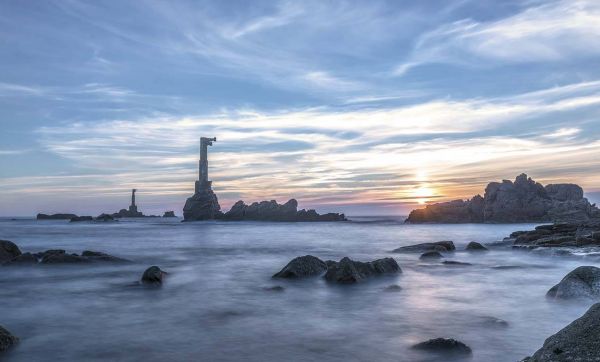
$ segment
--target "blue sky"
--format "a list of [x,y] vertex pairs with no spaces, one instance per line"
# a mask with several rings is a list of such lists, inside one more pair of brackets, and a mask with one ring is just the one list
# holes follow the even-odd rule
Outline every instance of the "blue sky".
[[0,215],[29,215],[39,212],[74,212],[93,215],[127,206],[129,188],[139,188],[139,209],[151,214],[171,209],[179,213],[186,198],[193,192],[200,136],[216,136],[219,140],[210,150],[210,173],[216,191],[225,209],[237,200],[299,199],[300,206],[356,214],[403,214],[420,203],[466,197],[482,191],[488,181],[513,178],[523,171],[543,183],[574,182],[583,186],[592,201],[600,201],[600,2],[594,1],[362,1],[2,1],[0,9]]

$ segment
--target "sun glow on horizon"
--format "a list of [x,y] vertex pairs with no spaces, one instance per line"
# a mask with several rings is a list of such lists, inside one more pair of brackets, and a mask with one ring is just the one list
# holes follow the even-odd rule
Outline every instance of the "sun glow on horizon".
[[413,195],[416,199],[417,197],[417,202],[422,205],[428,202],[430,197],[435,196],[435,191],[431,188],[425,185],[423,185],[413,191]]

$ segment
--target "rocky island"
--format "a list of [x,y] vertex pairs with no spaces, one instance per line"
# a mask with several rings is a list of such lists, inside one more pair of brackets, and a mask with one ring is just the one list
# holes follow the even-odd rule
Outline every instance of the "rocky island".
[[275,200],[258,202],[247,205],[241,200],[235,203],[228,212],[222,213],[217,196],[212,189],[212,181],[208,181],[208,146],[212,146],[216,138],[201,137],[200,145],[199,177],[195,184],[195,193],[187,199],[183,209],[184,221],[217,220],[242,221],[242,220],[265,221],[343,221],[347,220],[344,214],[335,213],[319,214],[314,210],[298,209],[298,202],[294,198],[283,204],[279,204]]
[[507,180],[489,183],[485,190],[484,196],[477,195],[468,200],[458,200],[428,205],[423,209],[413,210],[405,221],[411,223],[515,223],[538,222],[555,222],[582,223],[600,217],[600,210],[584,197],[582,188],[575,184],[550,184],[545,186],[531,179],[525,173],[516,177],[514,182]]

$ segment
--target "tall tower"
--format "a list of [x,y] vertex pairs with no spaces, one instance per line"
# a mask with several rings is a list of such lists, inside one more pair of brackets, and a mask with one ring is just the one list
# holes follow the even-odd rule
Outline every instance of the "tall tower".
[[197,193],[203,190],[211,188],[211,181],[208,180],[208,161],[207,157],[208,151],[208,146],[212,146],[212,142],[216,142],[216,137],[210,138],[204,137],[200,137],[200,149],[199,172],[199,177],[195,184],[195,192]]
[[129,207],[129,212],[132,213],[137,213],[137,207],[135,203],[135,191],[136,193],[137,189],[132,189],[131,201],[131,205]]

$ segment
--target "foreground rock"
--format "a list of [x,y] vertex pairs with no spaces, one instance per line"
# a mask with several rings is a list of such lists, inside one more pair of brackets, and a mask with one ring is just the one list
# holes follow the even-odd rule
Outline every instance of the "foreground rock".
[[532,248],[543,247],[577,247],[600,246],[600,220],[590,220],[589,222],[577,224],[569,223],[559,223],[548,225],[541,225],[535,228],[535,230],[513,232],[505,241],[512,241],[515,246]]
[[275,200],[258,202],[247,205],[241,200],[235,203],[229,211],[222,215],[221,219],[228,220],[280,221],[346,221],[344,214],[331,213],[319,215],[315,210],[297,210],[298,204],[296,199],[291,199],[284,204],[278,204]]
[[338,262],[327,261],[328,270],[325,275],[325,279],[330,282],[343,283],[355,283],[360,282],[370,277],[379,275],[401,273],[401,269],[397,263],[393,258],[385,258],[376,260],[369,262],[364,262],[354,261],[347,257],[345,257]]
[[6,240],[0,240],[0,264],[11,260],[12,259],[21,255],[21,252],[17,245],[10,241]]
[[451,241],[440,241],[438,242],[428,243],[424,243],[413,245],[400,247],[391,251],[396,253],[409,252],[426,252],[431,251],[444,252],[453,251],[456,249],[454,243]]
[[570,324],[552,336],[546,339],[542,348],[537,351],[533,356],[524,360],[530,362],[551,362],[574,361],[600,361],[600,303],[596,303],[581,317]]
[[551,298],[563,299],[588,298],[600,299],[600,268],[592,266],[581,266],[570,272],[556,285],[547,292],[547,296]]
[[327,271],[327,264],[315,256],[307,255],[295,258],[291,261],[280,271],[273,276],[273,278],[301,278],[321,275]]
[[487,251],[488,249],[480,243],[472,241],[471,243],[470,241],[466,247],[467,252],[468,251]]
[[468,355],[472,354],[472,349],[463,343],[454,339],[440,338],[436,338],[423,342],[413,345],[411,348],[426,351],[436,353],[451,354]]
[[600,210],[583,197],[583,189],[576,184],[551,184],[544,187],[530,178],[525,174],[521,174],[514,181],[504,180],[500,183],[496,182],[489,183],[486,187],[484,197],[478,195],[467,201],[459,200],[428,205],[423,209],[413,210],[406,221],[413,223],[508,223],[531,222],[570,222],[579,223],[588,221],[595,218],[600,218]]
[[18,338],[14,336],[7,330],[1,326],[0,327],[0,352],[3,352],[7,350],[18,342]]
[[163,271],[157,266],[152,266],[147,269],[144,272],[141,279],[142,284],[146,285],[157,286],[162,285],[164,277],[168,274]]
[[65,214],[55,214],[47,215],[49,214],[38,213],[36,217],[37,220],[70,220],[70,219],[78,217],[77,215],[64,213]]

